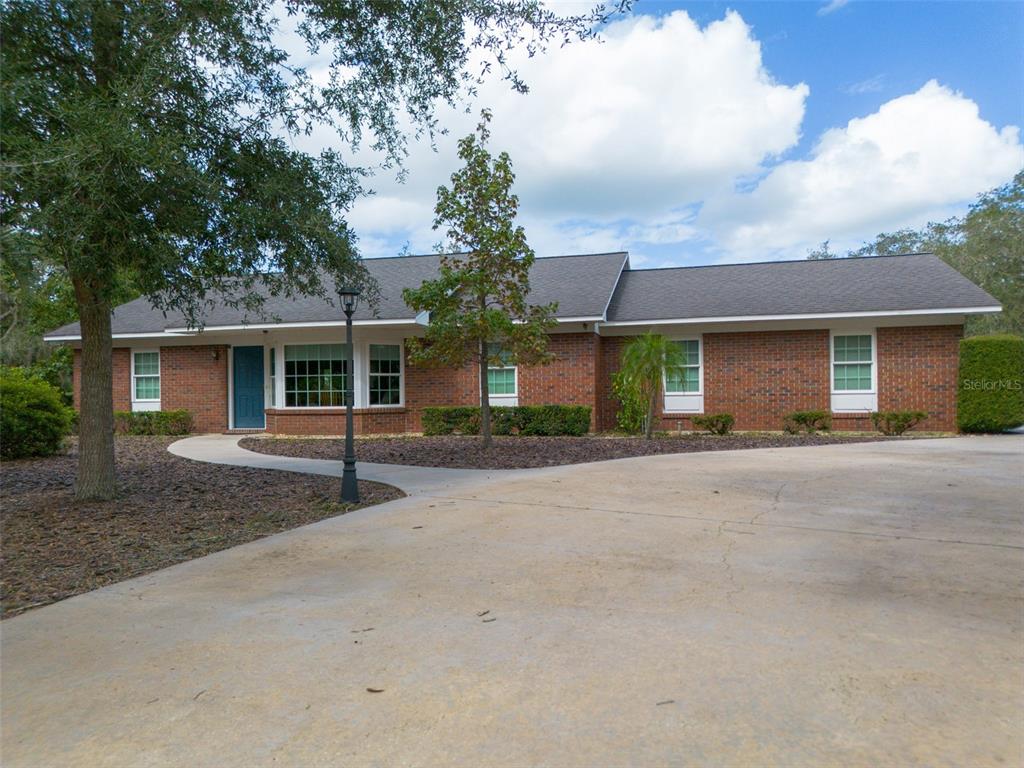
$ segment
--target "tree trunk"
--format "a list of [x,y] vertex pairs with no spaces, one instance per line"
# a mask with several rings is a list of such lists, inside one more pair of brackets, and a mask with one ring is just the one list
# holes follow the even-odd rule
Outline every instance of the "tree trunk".
[[82,335],[80,416],[79,421],[79,461],[75,495],[79,500],[103,500],[113,498],[116,492],[113,428],[111,308],[106,300],[99,296],[92,285],[82,278],[73,278],[73,282]]
[[652,439],[653,433],[653,424],[658,390],[656,388],[649,398],[647,416],[645,428],[645,439]]
[[483,440],[483,445],[485,449],[492,447],[491,422],[491,414],[489,400],[488,361],[486,340],[480,340],[479,344],[481,409],[481,433]]

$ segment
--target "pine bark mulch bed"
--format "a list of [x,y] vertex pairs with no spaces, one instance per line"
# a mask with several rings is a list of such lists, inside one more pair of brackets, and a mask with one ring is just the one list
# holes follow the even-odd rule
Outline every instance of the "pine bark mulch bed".
[[[473,436],[456,436],[365,438],[356,441],[357,461],[451,468],[502,469],[522,469],[582,463],[628,457],[709,451],[853,443],[901,439],[872,434],[857,435],[815,434],[788,435],[764,433],[717,436],[706,434],[688,434],[656,437],[650,440],[637,437],[606,436],[568,437],[495,437],[493,447],[488,451],[482,450],[480,438]],[[327,438],[260,438],[245,438],[239,445],[249,450],[266,454],[319,459],[340,459],[343,454],[343,440]]]
[[116,443],[119,496],[110,502],[78,502],[72,497],[78,450],[72,441],[67,453],[49,458],[3,462],[0,469],[0,614],[5,618],[23,611],[292,528],[403,496],[396,487],[360,480],[361,505],[349,506],[336,501],[340,487],[336,478],[208,464],[177,457],[165,450],[177,438],[147,437],[118,437]]

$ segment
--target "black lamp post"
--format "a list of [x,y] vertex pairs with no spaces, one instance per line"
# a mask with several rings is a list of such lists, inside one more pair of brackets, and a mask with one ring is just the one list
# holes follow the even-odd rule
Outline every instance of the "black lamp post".
[[359,503],[359,496],[355,463],[353,428],[354,382],[352,327],[352,317],[360,291],[355,288],[347,287],[339,290],[346,319],[346,339],[347,343],[346,360],[347,372],[344,396],[346,408],[346,433],[341,490],[341,498],[342,502]]

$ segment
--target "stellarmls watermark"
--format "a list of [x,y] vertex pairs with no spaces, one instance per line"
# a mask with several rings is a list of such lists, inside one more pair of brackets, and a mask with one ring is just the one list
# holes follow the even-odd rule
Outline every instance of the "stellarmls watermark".
[[962,389],[971,391],[980,390],[992,391],[996,390],[1019,391],[1024,388],[1024,382],[1019,379],[1011,379],[998,379],[994,380],[986,379],[968,379],[961,382],[960,385]]

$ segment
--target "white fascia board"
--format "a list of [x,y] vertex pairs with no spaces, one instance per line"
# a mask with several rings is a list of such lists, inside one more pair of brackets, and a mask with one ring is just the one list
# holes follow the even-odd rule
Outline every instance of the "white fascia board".
[[716,323],[827,319],[858,318],[928,315],[996,313],[1003,311],[1001,306],[945,308],[910,310],[898,310],[855,312],[764,315],[684,318],[652,320],[620,321],[609,321],[602,325],[606,327],[617,327]]
[[[111,335],[111,339],[134,339],[153,338],[157,339],[162,338],[179,337],[183,334],[172,333],[167,331],[155,331],[153,332],[123,333],[116,333]],[[43,338],[44,342],[56,342],[81,341],[81,335],[63,335],[61,336],[47,336]]]
[[[344,319],[332,321],[303,322],[261,323],[225,325],[214,326],[210,325],[203,327],[202,332],[209,333],[227,331],[262,330],[271,330],[301,328],[344,327],[346,323]],[[405,325],[412,326],[416,324],[414,319],[360,320],[352,320],[353,326],[386,326]],[[167,328],[164,333],[168,335],[191,334],[198,333],[197,329],[181,328]]]
[[[202,330],[183,328],[169,328],[161,331],[134,333],[112,333],[112,339],[159,338],[180,338],[184,336],[196,336],[202,333],[214,333],[232,331],[297,329],[333,327],[345,327],[345,321],[336,321],[245,324],[214,326],[205,326]],[[406,326],[411,328],[423,325],[421,316],[411,319],[363,320],[353,320],[353,326],[364,327],[383,327]],[[595,316],[556,318],[557,323],[590,322],[598,322],[603,318]],[[58,342],[81,341],[81,335],[44,336],[45,342]]]
[[[216,326],[204,326],[203,332],[213,332],[255,330],[271,330],[334,327],[345,327],[345,320],[334,321],[248,324]],[[415,318],[401,319],[371,320],[353,320],[353,327],[379,327],[402,326],[415,327],[421,325],[421,320],[430,318],[422,318],[418,314]],[[599,321],[601,317],[570,317],[555,319],[560,323],[592,321]],[[186,333],[194,333],[198,331],[181,328],[170,328],[165,331],[165,335],[174,335]]]

